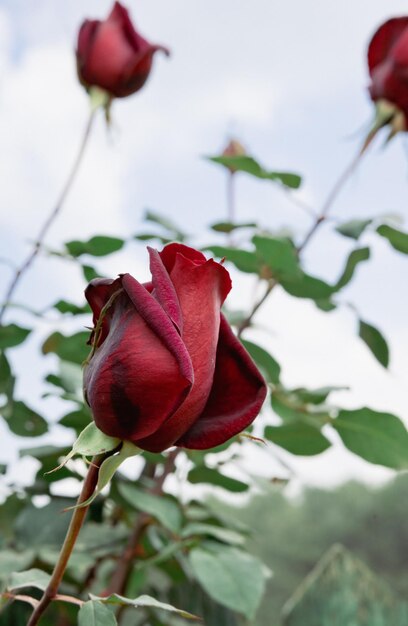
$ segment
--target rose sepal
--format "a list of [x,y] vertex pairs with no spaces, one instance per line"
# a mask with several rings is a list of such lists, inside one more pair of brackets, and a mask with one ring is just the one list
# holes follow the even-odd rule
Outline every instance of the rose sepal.
[[361,151],[361,155],[366,150],[380,129],[386,126],[390,126],[390,131],[385,142],[386,145],[398,132],[407,131],[404,113],[394,104],[385,99],[381,99],[376,102],[375,118],[363,144]]
[[122,463],[128,458],[141,454],[143,451],[129,441],[123,441],[119,450],[104,460],[100,467],[99,471],[97,484],[94,492],[88,499],[81,503],[63,510],[67,511],[89,506],[100,493],[109,483],[111,479]]
[[92,457],[96,455],[113,451],[121,445],[122,441],[118,438],[108,436],[98,429],[94,422],[90,422],[79,435],[74,443],[70,452],[65,457],[59,466],[58,466],[45,474],[53,473],[66,465],[69,460],[76,456],[81,456],[85,461],[87,457]]

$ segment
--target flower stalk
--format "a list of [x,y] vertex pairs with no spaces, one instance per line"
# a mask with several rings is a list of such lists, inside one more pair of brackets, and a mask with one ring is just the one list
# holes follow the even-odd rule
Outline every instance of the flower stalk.
[[[57,598],[57,593],[78,536],[84,521],[89,505],[84,507],[77,506],[74,510],[68,530],[56,564],[53,571],[50,581],[42,597],[31,616],[27,626],[37,626],[41,617],[51,602]],[[77,504],[80,505],[91,497],[94,492],[98,479],[99,469],[101,465],[110,453],[106,453],[94,457],[89,467]]]

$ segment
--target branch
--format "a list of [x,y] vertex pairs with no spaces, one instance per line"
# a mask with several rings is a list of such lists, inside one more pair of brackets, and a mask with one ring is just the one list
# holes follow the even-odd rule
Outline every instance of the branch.
[[[300,254],[308,244],[322,224],[327,218],[329,212],[333,204],[349,178],[354,171],[371,142],[371,140],[366,142],[344,171],[334,185],[323,204],[320,214],[316,216],[314,222],[301,243],[297,248],[297,253]],[[241,337],[244,331],[251,325],[253,317],[269,296],[273,289],[278,282],[270,278],[268,282],[268,286],[264,294],[259,301],[255,303],[251,311],[238,327],[238,337]]]
[[249,314],[241,323],[238,328],[237,334],[240,339],[243,333],[247,328],[251,326],[252,320],[254,316],[258,310],[263,304],[269,296],[272,291],[277,283],[274,279],[269,279],[267,288],[264,294],[254,305]]
[[48,231],[60,212],[71,188],[74,181],[83,157],[88,141],[96,111],[94,106],[90,113],[80,147],[67,180],[53,209],[47,218],[38,235],[33,248],[24,261],[17,269],[11,281],[6,294],[4,302],[0,310],[0,326],[6,311],[11,302],[12,297],[22,277],[32,264],[37,256],[41,248]]

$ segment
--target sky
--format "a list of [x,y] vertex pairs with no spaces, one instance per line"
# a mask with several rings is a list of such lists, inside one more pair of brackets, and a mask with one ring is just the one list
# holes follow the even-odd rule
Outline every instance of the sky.
[[[318,210],[337,177],[355,153],[374,113],[367,93],[366,46],[380,22],[407,11],[405,1],[360,0],[356,3],[337,3],[320,0],[302,1],[240,0],[129,0],[127,4],[137,27],[150,41],[168,46],[173,53],[169,59],[157,54],[148,84],[137,96],[113,103],[113,129],[107,134],[102,116],[97,119],[81,170],[63,211],[46,240],[54,250],[70,239],[85,239],[97,232],[126,237],[145,229],[141,221],[147,207],[168,216],[196,235],[196,245],[209,242],[208,225],[225,217],[225,173],[202,157],[220,152],[228,138],[235,135],[267,168],[299,172],[304,181],[298,196]],[[76,153],[88,112],[87,96],[76,79],[74,49],[77,30],[84,18],[104,18],[112,3],[102,0],[75,2],[0,0],[0,256],[19,264],[54,203]],[[282,365],[286,385],[317,386],[333,384],[353,387],[333,398],[346,407],[367,406],[395,413],[407,421],[406,394],[408,354],[406,259],[390,250],[388,244],[369,234],[361,241],[372,247],[372,260],[359,270],[357,277],[342,298],[355,304],[364,319],[380,327],[390,342],[392,357],[390,371],[383,371],[356,337],[356,317],[347,306],[329,315],[318,312],[312,303],[294,300],[277,289],[257,317],[260,326],[269,328],[267,333],[255,329],[246,336],[264,341]],[[407,227],[408,142],[402,135],[384,149],[377,140],[333,206],[333,216],[340,220],[398,213]],[[291,228],[300,238],[310,226],[310,219],[275,186],[242,176],[237,179],[237,220],[255,221],[270,229]],[[365,463],[344,450],[338,442],[331,450],[309,460],[279,453],[302,484],[329,486],[352,477],[374,483],[392,476],[392,472]],[[83,286],[77,268],[59,260],[41,257],[22,282],[15,298],[39,310],[63,297],[81,304]],[[42,322],[28,346],[13,351],[13,364],[22,373],[17,392],[56,421],[60,405],[42,398],[41,376],[53,366],[53,360],[37,357],[41,340],[52,331],[52,322]],[[351,243],[323,227],[303,256],[307,270],[332,281],[338,275]],[[97,265],[109,276],[128,270],[142,280],[147,278],[146,252],[135,245]],[[243,463],[251,472],[269,475],[282,470],[272,449],[261,454],[248,452]],[[251,278],[242,279],[235,274],[231,303],[242,309],[252,301],[254,287]],[[13,461],[24,442],[13,437],[0,425],[0,456]],[[26,461],[13,464],[15,478],[23,480],[31,463]],[[0,264],[0,279],[3,292],[11,276],[10,267]],[[54,427],[51,440],[69,441],[70,434]],[[9,317],[25,321],[24,313],[12,313]]]

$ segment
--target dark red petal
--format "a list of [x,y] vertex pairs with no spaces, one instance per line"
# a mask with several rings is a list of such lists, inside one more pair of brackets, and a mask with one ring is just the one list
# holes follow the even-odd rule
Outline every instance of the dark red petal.
[[121,26],[116,20],[107,20],[100,23],[93,38],[82,73],[85,80],[91,85],[96,85],[115,95],[117,88],[121,86],[122,76],[133,65],[135,57],[135,51],[124,34]]
[[408,25],[408,17],[399,17],[397,18],[393,18],[381,25],[372,38],[369,44],[368,51],[368,64],[370,75],[372,75],[373,70],[386,59],[389,54],[403,32]]
[[93,312],[93,323],[96,324],[102,309],[108,301],[111,296],[121,285],[120,279],[95,278],[89,283],[85,290],[85,296]]
[[162,260],[164,265],[169,273],[171,272],[175,264],[178,253],[197,264],[201,264],[206,262],[207,260],[204,254],[199,251],[192,248],[183,244],[177,243],[171,243],[166,245],[160,253],[160,256]]
[[129,274],[125,274],[121,276],[122,285],[130,299],[135,309],[149,327],[175,357],[178,363],[180,370],[182,376],[192,384],[194,380],[194,373],[191,359],[182,340],[164,310],[147,289]]
[[160,305],[143,285],[127,274],[120,279],[125,292],[115,301],[108,335],[101,347],[97,349],[85,370],[84,377],[86,396],[91,408],[95,422],[102,431],[109,435],[132,441],[151,435],[178,409],[188,395],[193,381],[193,372],[190,358],[179,335]]
[[94,37],[96,33],[97,28],[100,23],[100,20],[87,20],[81,25],[78,36],[77,49],[77,54],[79,65],[83,64],[86,60]]
[[202,412],[206,404],[212,385],[219,331],[221,305],[231,287],[231,283],[228,272],[219,264],[211,260],[203,262],[200,253],[187,248],[188,253],[194,260],[187,258],[184,253],[177,252],[170,276],[176,290],[180,304],[183,318],[183,331],[182,338],[191,358],[194,371],[194,384],[188,397],[175,414],[152,436],[138,443],[143,448],[153,451],[160,451],[170,446],[186,432]]
[[147,247],[150,258],[150,267],[154,292],[153,294],[178,330],[181,334],[183,322],[180,305],[176,291],[168,273],[157,250]]
[[177,441],[176,445],[193,449],[208,449],[221,444],[242,431],[250,425],[258,414],[264,401],[267,390],[265,381],[245,349],[233,333],[226,319],[222,316],[213,385],[208,401],[201,415],[184,435]]
[[[85,296],[90,305],[93,312],[93,321],[94,327],[97,323],[102,309],[105,306],[113,294],[121,288],[121,282],[119,278],[115,280],[111,279],[98,278],[91,281],[85,290]],[[105,315],[102,325],[102,330],[99,338],[98,345],[101,345],[108,333],[113,310],[108,310]],[[93,337],[91,334],[91,342]]]
[[116,22],[121,28],[124,35],[136,53],[144,51],[150,47],[150,44],[136,31],[130,18],[128,10],[118,2],[116,2],[108,18],[108,21]]

